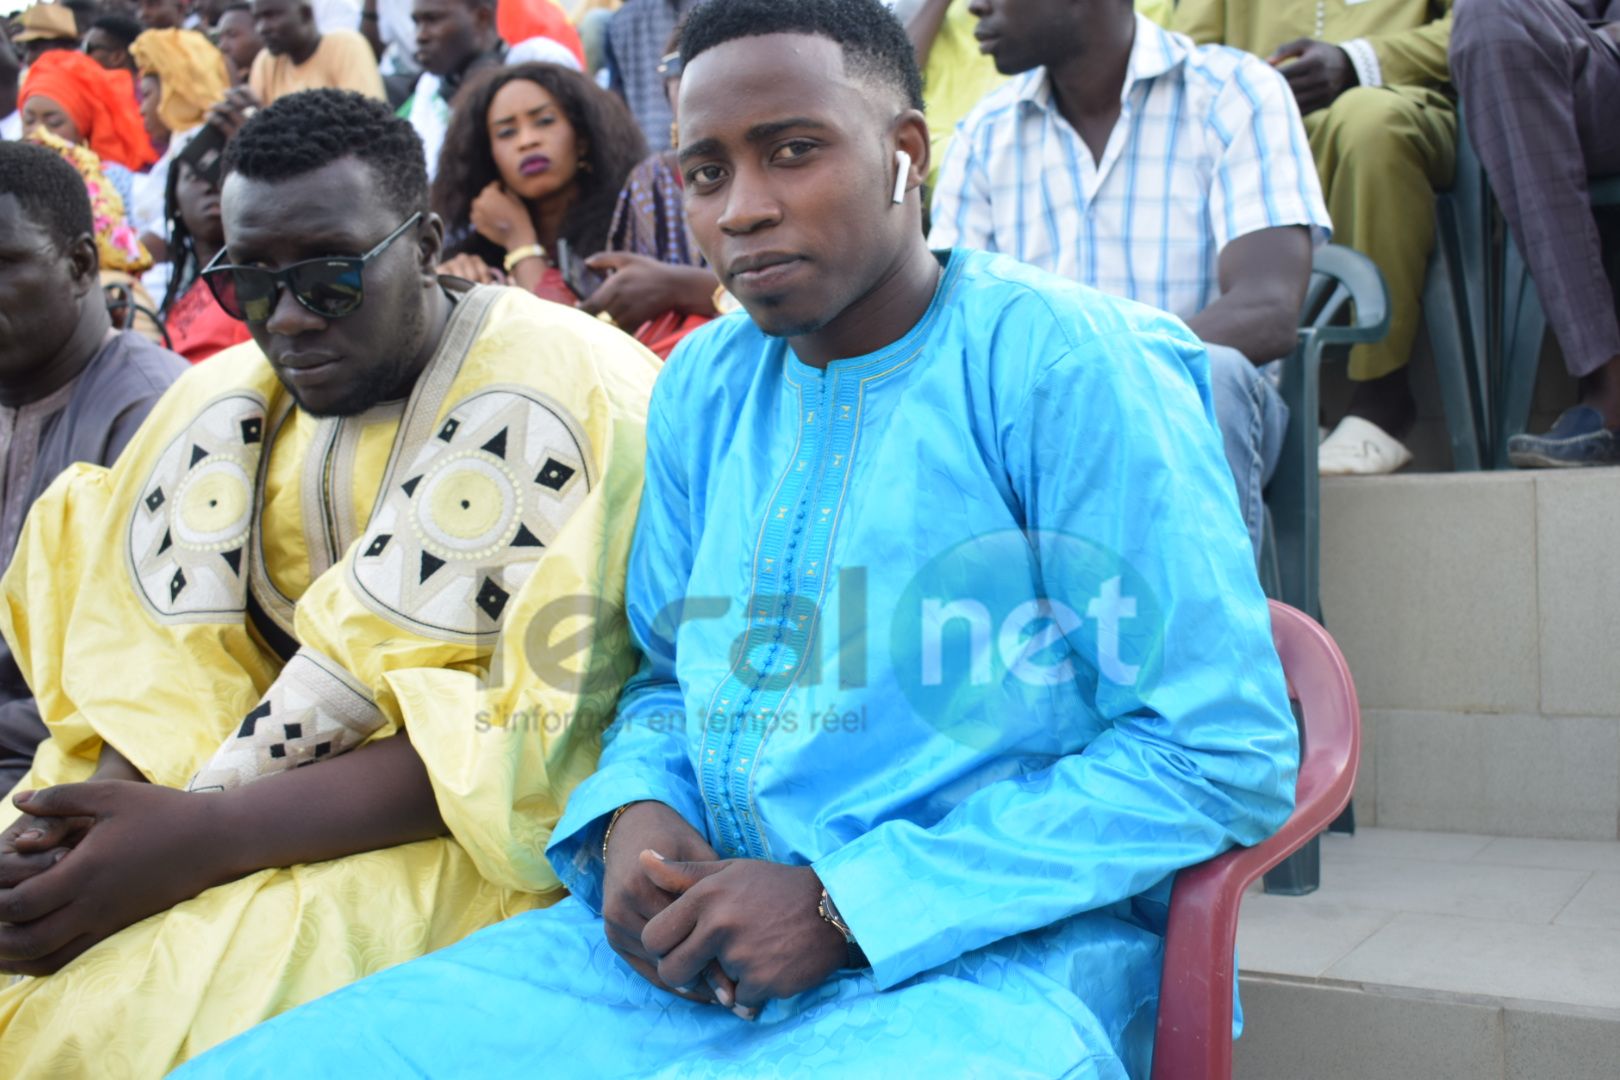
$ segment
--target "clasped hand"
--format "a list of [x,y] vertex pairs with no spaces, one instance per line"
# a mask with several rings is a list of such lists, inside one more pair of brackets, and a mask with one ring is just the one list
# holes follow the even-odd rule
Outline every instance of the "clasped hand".
[[843,936],[818,914],[821,884],[813,869],[752,859],[721,859],[697,832],[666,805],[648,802],[635,804],[621,816],[612,835],[604,881],[604,924],[608,942],[637,972],[661,988],[693,1000],[716,1002],[746,1019],[754,1019],[766,1001],[793,996],[823,984],[842,964],[847,954]]
[[1341,47],[1302,37],[1281,45],[1267,61],[1283,74],[1296,98],[1302,116],[1329,105],[1342,93],[1357,83],[1356,73],[1347,53]]
[[199,813],[208,798],[161,786],[125,780],[98,780],[18,793],[12,800],[25,814],[0,836],[0,972],[31,975],[51,974],[100,941],[139,920],[165,910],[226,879],[206,834],[208,816]]

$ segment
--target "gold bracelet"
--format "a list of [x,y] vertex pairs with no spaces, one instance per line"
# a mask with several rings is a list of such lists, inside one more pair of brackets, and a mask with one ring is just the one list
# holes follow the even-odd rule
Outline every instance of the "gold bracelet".
[[634,803],[626,803],[614,811],[605,829],[601,845],[601,858],[605,865],[607,857],[608,847],[611,834],[619,819]]
[[534,243],[510,250],[506,255],[503,261],[503,269],[510,274],[518,263],[530,258],[539,258],[543,260],[547,257],[546,249],[540,243]]

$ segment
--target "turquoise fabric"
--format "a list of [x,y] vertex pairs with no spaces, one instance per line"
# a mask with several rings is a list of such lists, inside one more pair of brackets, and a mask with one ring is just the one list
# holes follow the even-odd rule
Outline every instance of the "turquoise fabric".
[[[548,853],[573,896],[276,1019],[198,1060],[180,1076],[407,1074],[432,1075],[825,1075],[1146,1076],[1151,1046],[1168,890],[1175,870],[1269,835],[1290,812],[1299,749],[1267,614],[1211,412],[1206,353],[1176,319],[993,255],[950,252],[934,302],[911,333],[876,353],[812,369],[738,313],[693,333],[673,355],[653,395],[645,492],[630,572],[630,620],[646,661],[626,689],[597,772],[574,792]],[[753,1025],[652,989],[607,948],[600,926],[600,840],[606,814],[632,799],[666,801],[726,855],[813,864],[873,965],[790,1000],[772,1002]]]

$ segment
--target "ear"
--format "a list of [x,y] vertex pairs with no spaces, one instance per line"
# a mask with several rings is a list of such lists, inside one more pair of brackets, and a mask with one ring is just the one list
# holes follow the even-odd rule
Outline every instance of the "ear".
[[906,182],[907,191],[921,187],[930,170],[930,136],[924,115],[920,110],[908,109],[894,121],[894,149],[905,151],[911,158],[910,174]]
[[441,261],[445,230],[442,218],[431,211],[426,213],[417,227],[417,248],[420,271],[431,282],[437,282],[437,267]]
[[67,251],[70,277],[74,295],[81,299],[93,292],[100,292],[100,261],[99,252],[94,236],[87,233],[79,236],[71,243]]

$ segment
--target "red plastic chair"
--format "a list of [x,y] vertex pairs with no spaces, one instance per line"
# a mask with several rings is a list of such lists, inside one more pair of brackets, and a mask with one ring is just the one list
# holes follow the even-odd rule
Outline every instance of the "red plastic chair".
[[1293,813],[1276,834],[1255,847],[1234,849],[1178,874],[1171,900],[1152,1072],[1153,1080],[1230,1080],[1232,1072],[1232,1031],[1235,948],[1240,901],[1247,886],[1325,829],[1349,802],[1359,758],[1360,722],[1358,701],[1348,667],[1337,645],[1322,626],[1295,608],[1270,600],[1274,638],[1292,699],[1301,705],[1303,751]]

